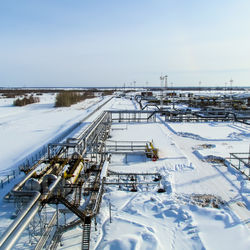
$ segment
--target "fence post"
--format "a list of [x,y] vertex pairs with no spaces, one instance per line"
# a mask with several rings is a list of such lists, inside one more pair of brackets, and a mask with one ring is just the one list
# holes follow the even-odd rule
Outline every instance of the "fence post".
[[15,180],[15,170],[13,170],[13,176]]
[[111,214],[111,202],[109,202],[109,211],[110,219],[110,223],[112,223]]

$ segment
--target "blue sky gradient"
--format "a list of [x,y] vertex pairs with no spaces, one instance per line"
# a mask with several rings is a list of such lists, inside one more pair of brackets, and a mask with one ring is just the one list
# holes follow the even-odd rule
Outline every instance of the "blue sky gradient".
[[0,0],[0,84],[7,87],[22,86],[114,86],[130,85],[135,80],[138,86],[143,86],[147,81],[149,86],[160,86],[160,74],[168,74],[169,83],[173,81],[173,86],[198,86],[198,82],[202,81],[202,86],[224,86],[232,77],[234,85],[245,86],[250,86],[250,0],[214,0],[208,1],[200,0],[71,0]]

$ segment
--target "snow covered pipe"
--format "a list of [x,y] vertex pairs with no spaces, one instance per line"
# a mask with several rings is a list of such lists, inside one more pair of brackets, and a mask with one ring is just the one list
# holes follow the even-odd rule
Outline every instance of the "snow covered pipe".
[[107,177],[107,173],[109,165],[109,162],[107,161],[105,161],[103,165],[102,170],[100,176],[100,183],[102,183],[103,178],[106,178]]
[[96,123],[94,127],[92,128],[91,129],[91,130],[88,135],[87,135],[85,139],[86,141],[87,143],[89,139],[92,134],[93,133],[94,133],[97,127],[102,123],[105,118],[107,118],[107,114],[108,114],[107,112],[103,112],[99,118],[98,118]]
[[[96,109],[94,110],[83,119],[80,121],[83,122],[87,119],[97,111],[103,107],[105,105],[111,100],[115,97],[113,96],[106,101],[106,102],[101,105]],[[77,139],[81,140],[85,135],[86,131],[90,129],[89,128],[94,124],[90,124],[90,126],[80,134],[77,136]],[[99,117],[103,115],[101,113],[101,115]],[[95,119],[98,120],[98,119],[99,118]]]
[[20,189],[25,183],[28,179],[32,177],[32,176],[36,171],[36,169],[33,169],[32,171],[28,173],[24,179],[13,188],[11,192],[14,192],[20,190]]
[[91,217],[97,214],[100,207],[100,205],[101,201],[104,188],[104,186],[105,176],[102,180],[101,185],[100,187],[97,195],[94,210],[93,208],[92,213],[89,214],[90,217],[91,215]]

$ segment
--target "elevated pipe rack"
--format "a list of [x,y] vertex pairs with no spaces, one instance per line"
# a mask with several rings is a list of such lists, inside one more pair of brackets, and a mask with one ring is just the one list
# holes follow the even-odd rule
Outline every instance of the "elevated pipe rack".
[[[49,145],[49,158],[51,159],[56,156],[60,156],[60,154],[66,154],[68,157],[71,152],[77,152],[84,157],[88,154],[101,154],[103,158],[104,142],[107,137],[112,122],[143,122],[156,121],[156,114],[163,114],[167,117],[169,113],[165,110],[150,111],[126,110],[120,110],[116,111],[105,111],[86,129],[76,138],[70,138],[64,143],[55,143]],[[40,201],[49,197],[61,181],[60,175],[50,188],[49,193],[45,194],[37,193],[29,205],[27,210],[22,212],[2,237],[0,241],[0,249],[10,249],[14,244],[25,228],[40,208]],[[95,206],[91,208],[93,212],[89,212],[84,215],[93,216],[99,208],[103,190],[103,185],[108,184],[107,181],[100,182],[98,179],[99,186],[97,188],[98,192],[94,198],[98,201]],[[197,114],[192,114],[195,120],[202,119],[216,119],[218,120],[228,118],[235,120],[240,119],[244,121],[248,120],[250,117],[240,117],[231,115],[230,117],[206,116],[201,117]],[[37,169],[33,169],[18,186],[13,189],[13,194],[19,195],[22,188],[26,181],[32,177],[36,170]],[[119,148],[121,149],[116,151],[122,152],[129,151],[134,153],[143,151],[143,147],[138,147],[135,151],[135,147],[130,145],[124,146]],[[232,153],[231,157],[236,159],[249,169],[248,162]],[[27,195],[27,193],[23,193],[23,195]],[[113,148],[112,151],[107,152],[114,152]],[[233,162],[232,165],[236,165]],[[139,182],[134,183],[138,184]]]
[[[107,133],[111,123],[110,116],[109,112],[103,112],[77,139],[77,143],[61,143],[49,144],[48,148],[50,152],[49,153],[49,159],[59,156],[66,153],[68,154],[68,150],[72,149],[79,152],[84,155],[90,151],[93,151],[93,147],[97,147],[97,146],[101,137],[103,140],[103,134]],[[32,200],[24,211],[20,213],[15,221],[11,225],[1,238],[0,243],[0,249],[11,249],[14,245],[22,233],[29,223],[37,213],[41,207],[40,202],[49,198],[55,189],[61,181],[61,177],[62,173],[61,172],[56,180],[50,187],[47,193],[43,193],[37,192]],[[21,190],[24,185],[33,175],[36,171],[35,167],[12,191],[11,193],[15,195],[19,195],[23,196],[30,195],[30,192],[28,193]]]

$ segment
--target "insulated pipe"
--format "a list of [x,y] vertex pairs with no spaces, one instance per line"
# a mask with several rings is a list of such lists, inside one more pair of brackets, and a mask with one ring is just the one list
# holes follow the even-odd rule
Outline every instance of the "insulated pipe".
[[90,214],[89,215],[89,216],[93,217],[92,216],[96,215],[99,209],[100,203],[102,198],[102,194],[104,189],[104,185],[105,177],[102,179],[101,186],[100,185],[99,190],[96,198],[96,202],[94,208]]
[[45,199],[52,193],[50,192],[54,192],[53,191],[61,180],[62,179],[61,175],[59,176],[58,177],[52,185],[51,184],[48,190],[47,194],[43,195],[43,199]]
[[[105,105],[111,100],[115,97],[113,96],[110,98],[104,103],[98,107],[88,115],[88,116],[81,120],[81,122],[83,122],[87,119],[97,111]],[[85,132],[89,129],[91,125],[88,127],[88,128],[79,135],[78,135],[76,139],[81,140],[82,138],[83,137],[84,137]]]
[[[39,208],[39,202],[38,204],[39,199],[41,196],[40,192],[36,191],[35,194],[34,198],[32,200],[25,209],[25,210],[20,213],[17,218],[10,226],[8,229],[1,238],[0,243],[0,250],[11,249],[12,247],[18,239],[27,226],[31,220],[36,214]],[[61,176],[59,176],[56,180],[49,188],[48,193],[43,198],[47,198],[51,192],[55,189],[57,185],[60,181],[61,180]],[[22,191],[17,191],[18,193],[22,193]],[[23,193],[28,193],[24,191]],[[29,192],[30,193],[33,191]]]
[[105,161],[102,168],[100,176],[100,183],[104,182],[103,181],[103,178],[106,178],[108,170],[109,164],[109,162],[107,161]]
[[[1,238],[0,243],[0,249],[11,249],[12,247],[18,239],[29,223],[36,214],[39,208],[39,204],[38,201],[41,195],[41,193],[37,191],[34,192],[35,195],[23,212],[20,213],[16,219],[10,226],[8,229]],[[28,195],[32,193],[33,191],[29,192],[25,191],[19,191],[20,189],[25,183],[36,171],[36,169],[34,169],[17,185],[13,188],[12,192],[15,194],[19,195],[24,194]],[[42,198],[46,199],[49,195],[56,187],[60,181],[62,177],[60,175],[57,179],[50,187],[47,194]],[[103,121],[106,116],[107,112],[104,112],[100,117],[98,122],[93,127],[96,128]],[[87,138],[91,137],[90,136],[93,132],[93,128],[91,128],[91,132],[87,134]],[[111,100],[113,98],[110,98],[107,102]],[[86,152],[86,148],[85,147],[84,153]]]
[[[40,192],[36,191],[32,193],[34,193],[35,194],[33,198],[29,203],[25,209],[21,212],[15,220],[5,232],[1,237],[0,244],[0,249],[7,249],[2,247],[6,241],[12,234],[20,224],[22,222],[23,224],[23,221],[26,216],[41,196]],[[33,192],[28,192],[31,193]]]
[[107,116],[107,112],[103,112],[101,116],[99,121],[97,123],[91,130],[89,134],[87,135],[85,140],[86,140],[87,143],[89,139],[89,138],[95,130],[102,122],[106,117]]
[[55,225],[57,217],[57,212],[55,212],[50,220],[50,223],[49,221],[48,225],[43,234],[40,238],[34,250],[39,250],[43,249],[44,245],[46,244],[54,225]]
[[25,183],[31,176],[32,178],[32,176],[36,171],[36,169],[33,169],[32,171],[28,173],[24,179],[14,187],[12,191],[14,191],[14,192],[19,190]]
[[62,175],[58,176],[58,177],[54,183],[49,187],[49,193],[53,191],[56,187],[57,185],[60,181],[62,177],[60,176]]
[[83,156],[84,156],[87,150],[86,147],[81,154],[83,158]]
[[[17,228],[15,228],[11,234],[1,245],[0,249],[3,250],[11,250],[16,242],[18,240],[22,233],[39,210],[39,205],[37,202],[26,214],[21,222],[23,222],[18,224]],[[2,240],[1,241],[2,243]]]
[[82,162],[81,161],[75,169],[75,171],[74,171],[72,176],[69,180],[71,184],[75,184],[75,183],[78,178],[78,177],[84,166]]

